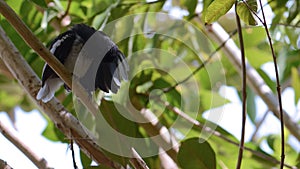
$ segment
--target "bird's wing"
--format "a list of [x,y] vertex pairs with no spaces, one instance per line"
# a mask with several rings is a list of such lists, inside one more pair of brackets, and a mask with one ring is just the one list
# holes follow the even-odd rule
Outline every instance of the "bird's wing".
[[67,56],[72,48],[74,42],[76,38],[76,35],[74,31],[70,30],[66,32],[61,34],[55,39],[52,42],[50,46],[50,51],[61,63],[65,63],[64,62],[67,57]]
[[[72,31],[68,31],[64,33],[59,35],[56,39],[53,40],[50,46],[50,51],[63,65],[64,63],[64,62],[71,49],[76,37],[75,33]],[[53,77],[58,77],[54,71],[52,70],[48,64],[45,64],[43,71],[42,78],[42,86],[44,86],[44,84],[48,78]]]
[[123,80],[128,80],[128,76],[127,73],[129,69],[129,67],[125,58],[125,57],[119,50],[116,46],[114,46],[108,51],[101,62],[97,71],[95,84],[95,88],[99,88],[105,92],[109,92],[109,90],[114,93],[116,93],[120,87],[122,79]]

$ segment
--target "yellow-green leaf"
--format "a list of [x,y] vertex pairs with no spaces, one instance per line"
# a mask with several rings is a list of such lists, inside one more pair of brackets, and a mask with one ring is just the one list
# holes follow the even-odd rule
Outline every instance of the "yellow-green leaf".
[[235,0],[216,0],[212,2],[208,7],[204,17],[205,19],[205,23],[208,24],[209,24],[217,20],[222,16],[226,14],[231,8],[235,2]]
[[214,108],[225,105],[225,104],[230,102],[229,100],[223,97],[216,92],[215,92],[208,90],[201,90],[200,95],[201,101],[200,99],[201,105],[205,110],[206,110]]
[[205,20],[206,13],[208,6],[215,0],[203,0],[203,7],[201,19],[204,20]]
[[[239,16],[245,23],[245,24],[250,25],[257,25],[257,23],[254,18],[251,12],[248,8],[248,7],[245,3],[241,2],[239,4],[238,2],[237,8],[237,12]],[[255,3],[251,2],[252,5],[250,6],[254,12],[255,11],[256,11],[257,6],[256,5],[256,1],[254,2]]]

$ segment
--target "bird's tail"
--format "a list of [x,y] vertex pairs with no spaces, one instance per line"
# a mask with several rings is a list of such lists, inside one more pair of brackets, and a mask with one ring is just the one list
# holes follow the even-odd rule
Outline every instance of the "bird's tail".
[[61,79],[57,78],[50,78],[46,80],[45,83],[39,91],[36,97],[37,100],[41,100],[45,103],[49,101],[53,98],[55,93],[63,83]]

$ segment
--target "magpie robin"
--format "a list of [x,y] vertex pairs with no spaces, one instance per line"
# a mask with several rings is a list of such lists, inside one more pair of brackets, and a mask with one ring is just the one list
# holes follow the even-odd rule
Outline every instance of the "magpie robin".
[[[121,80],[128,80],[127,74],[129,67],[123,54],[107,35],[100,31],[96,31],[95,29],[84,24],[75,25],[69,30],[59,35],[50,45],[50,52],[75,76],[86,90],[88,92],[94,91],[99,88],[101,91],[116,93],[120,87],[121,83]],[[42,76],[42,86],[36,97],[37,100],[42,100],[43,102],[47,102],[53,98],[56,91],[63,83],[63,82],[47,63],[44,66]],[[64,85],[65,89],[69,91],[70,90],[68,86]]]

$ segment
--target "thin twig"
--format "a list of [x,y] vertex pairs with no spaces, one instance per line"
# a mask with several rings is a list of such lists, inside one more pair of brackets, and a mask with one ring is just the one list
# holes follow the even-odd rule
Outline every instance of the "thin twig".
[[174,84],[173,86],[162,89],[164,93],[170,92],[170,91],[174,89],[179,85],[185,83],[187,81],[197,73],[203,68],[204,68],[220,49],[222,49],[228,40],[237,33],[237,30],[233,30],[235,31],[232,31],[229,35],[228,39],[226,40],[215,49],[201,65],[192,72],[192,73],[182,80]]
[[251,139],[249,140],[254,141],[257,139],[255,139],[256,137],[256,135],[260,128],[267,116],[270,110],[267,110],[264,114],[260,121],[256,124],[256,128],[252,135]]
[[245,55],[245,51],[243,39],[242,30],[240,19],[237,13],[237,4],[238,2],[236,0],[235,5],[235,12],[237,27],[239,37],[240,49],[241,54],[241,58],[242,64],[241,62],[242,68],[242,126],[240,142],[239,149],[238,159],[236,168],[239,169],[241,168],[242,161],[243,157],[244,143],[245,139],[245,135],[246,117],[247,117],[246,110],[246,100],[247,96],[246,89],[246,70]]
[[45,169],[49,169],[47,162],[45,159],[40,157],[28,146],[14,133],[8,128],[0,121],[0,131],[3,135],[4,136],[13,144],[21,151],[26,155],[26,156],[33,164],[39,168]]
[[75,156],[74,148],[73,143],[73,139],[70,139],[70,148],[72,153],[72,157],[73,165],[74,169],[78,169],[78,167],[76,163]]
[[281,161],[280,168],[283,169],[284,162],[285,156],[285,145],[284,128],[283,112],[282,105],[281,92],[281,88],[279,79],[279,75],[277,65],[277,58],[274,50],[272,41],[268,28],[266,24],[266,20],[264,11],[261,0],[259,0],[260,5],[262,13],[263,18],[263,22],[262,24],[264,25],[267,36],[271,50],[274,64],[275,73],[276,77],[277,91],[277,95],[278,99],[280,116],[281,128]]
[[7,162],[1,159],[0,160],[0,169],[14,169],[12,167],[7,164]]
[[62,19],[68,15],[71,4],[72,0],[68,0],[67,8],[66,9],[64,13],[61,18]]

